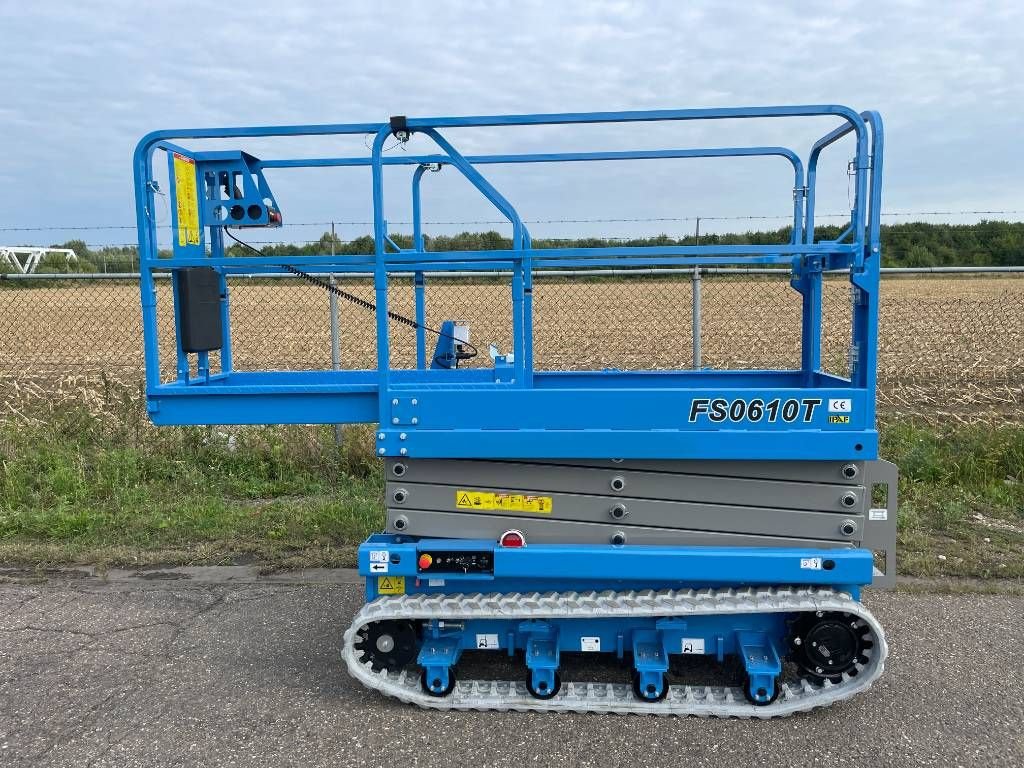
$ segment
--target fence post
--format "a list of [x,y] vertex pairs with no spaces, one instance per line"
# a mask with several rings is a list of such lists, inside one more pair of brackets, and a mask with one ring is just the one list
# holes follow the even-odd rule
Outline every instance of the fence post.
[[[340,337],[337,295],[332,290],[329,294],[330,322],[332,365],[332,369],[337,372],[341,366],[340,349]],[[343,429],[341,424],[334,424],[334,437],[336,445],[342,445],[343,439]],[[331,221],[331,256],[335,256],[335,223]],[[329,276],[329,282],[332,287],[336,285],[335,276],[332,272]]]

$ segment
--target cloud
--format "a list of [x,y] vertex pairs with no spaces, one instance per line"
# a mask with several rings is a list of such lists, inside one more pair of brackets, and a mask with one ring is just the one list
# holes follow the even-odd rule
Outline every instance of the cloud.
[[[840,103],[881,110],[888,126],[886,205],[898,209],[997,208],[1013,202],[1024,168],[1019,142],[1024,110],[1019,33],[1024,24],[1020,3],[838,2],[812,12],[805,3],[673,2],[413,2],[253,2],[213,10],[207,2],[167,2],[150,7],[127,1],[25,3],[0,1],[0,172],[0,226],[116,224],[133,222],[130,155],[137,138],[154,128],[287,123],[382,121],[395,112],[420,116],[794,103]],[[487,169],[514,202],[535,218],[785,214],[789,197],[784,165],[767,162],[675,163]],[[781,142],[805,152],[815,134],[828,129],[827,120],[808,126],[779,121],[752,125],[666,125],[455,131],[451,136],[466,153]],[[365,176],[353,185],[317,173],[311,183],[281,180],[286,215],[293,221],[329,220],[367,209]],[[494,214],[455,178],[432,182],[427,216],[446,220],[475,219]],[[254,152],[298,155],[364,151],[359,142],[307,141],[276,148],[266,142],[252,142]],[[844,149],[826,167],[833,176],[821,204],[845,208]],[[402,219],[407,195],[401,188],[389,214]],[[552,226],[537,234],[573,235],[572,226]],[[64,233],[46,232],[42,241],[65,240]],[[630,233],[608,224],[607,234]]]

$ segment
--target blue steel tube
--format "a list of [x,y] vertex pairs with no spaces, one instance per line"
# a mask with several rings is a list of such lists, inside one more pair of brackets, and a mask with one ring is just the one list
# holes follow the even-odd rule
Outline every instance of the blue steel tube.
[[[524,386],[532,387],[533,381],[533,281],[532,257],[526,254],[522,261],[524,280],[523,325],[525,356],[523,368],[524,372]],[[532,239],[528,230],[524,225],[523,231],[524,235],[523,249],[528,253],[532,248]]]
[[[388,399],[390,359],[388,308],[388,280],[384,257],[386,238],[386,228],[383,205],[383,167],[381,161],[382,146],[391,132],[389,126],[382,126],[377,132],[372,149],[372,178],[375,254],[374,276],[376,311],[379,425],[390,424]],[[386,449],[382,446],[378,449],[381,453]]]
[[184,382],[189,381],[190,371],[189,360],[183,348],[181,338],[181,324],[178,309],[180,305],[178,281],[172,277],[171,283],[172,291],[172,301],[174,308],[175,343],[176,349],[176,369],[178,380]]
[[[419,370],[426,370],[425,305],[425,282],[423,270],[416,270],[414,276],[415,318],[417,325],[415,330],[417,366]],[[422,231],[421,198],[421,184],[423,175],[427,169],[426,165],[420,164],[415,170],[412,181],[413,246],[416,251],[421,253],[425,251]]]
[[[230,294],[225,271],[219,268],[218,273],[219,290],[221,297],[220,310],[222,330],[222,346],[220,352],[220,372],[226,374],[231,372],[233,368],[233,357],[231,337],[230,308]],[[211,249],[211,255],[215,257],[223,256],[223,233],[219,227],[214,227],[210,229]]]
[[[869,252],[865,261],[865,270],[851,277],[863,300],[854,309],[854,343],[858,351],[858,369],[854,383],[873,392],[876,386],[877,378],[878,303],[879,299],[881,255],[880,240],[880,221],[884,143],[884,129],[880,115],[875,110],[863,113],[871,128],[871,182],[869,202],[870,206],[867,248]],[[866,416],[874,423],[876,406],[874,398],[868,398]]]
[[150,164],[152,149],[144,149],[141,144],[135,151],[133,165],[139,245],[140,296],[143,327],[149,331],[144,337],[145,374],[147,389],[152,389],[159,385],[159,351],[157,335],[156,302],[156,289],[152,274],[152,263],[155,258],[155,245],[156,239],[155,224],[151,215],[154,199]]
[[515,379],[518,385],[525,386],[527,377],[525,371],[526,352],[524,342],[523,317],[524,292],[523,261],[524,225],[511,203],[503,196],[445,139],[434,128],[426,128],[422,131],[432,138],[435,143],[449,156],[453,165],[500,211],[509,219],[513,226],[512,254],[513,268],[512,290],[513,308],[513,347],[514,361],[513,368]]
[[[867,192],[867,174],[869,167],[867,136],[867,128],[861,115],[856,115],[857,120],[849,119],[848,125],[843,125],[822,137],[813,145],[807,166],[808,194],[805,216],[805,238],[808,243],[814,243],[814,219],[816,195],[816,178],[818,161],[822,150],[839,140],[852,131],[856,131],[857,138],[855,164],[856,185],[852,216],[852,224],[858,241],[862,240],[866,221],[864,208]],[[860,254],[854,257],[860,262],[864,255]]]
[[793,245],[803,242],[802,223],[804,212],[804,205],[807,195],[806,188],[799,182],[794,188],[793,219],[793,226],[790,241]]
[[814,373],[821,368],[822,292],[822,271],[818,268],[807,270],[806,262],[800,279],[803,302],[802,321],[802,369],[806,387],[811,385]]

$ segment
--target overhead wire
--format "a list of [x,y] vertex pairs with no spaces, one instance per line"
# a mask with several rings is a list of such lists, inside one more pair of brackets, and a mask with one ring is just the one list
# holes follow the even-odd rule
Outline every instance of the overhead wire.
[[[773,215],[688,216],[676,217],[573,218],[549,219],[527,219],[522,222],[528,224],[624,223],[651,223],[666,222],[707,221],[784,220],[792,218],[792,213]],[[1004,215],[1024,215],[1024,210],[934,210],[930,211],[886,211],[879,214],[884,217],[923,216]],[[0,227],[0,232],[28,232],[110,230],[136,230],[137,224],[124,225],[57,225],[22,227],[8,226]],[[334,220],[329,221],[289,222],[283,225],[294,227],[325,226],[373,226],[373,221]],[[425,225],[489,225],[508,224],[508,220],[437,220],[421,222]],[[815,214],[815,218],[837,218],[850,216],[848,212]],[[412,224],[412,221],[392,220],[391,224]],[[173,228],[166,223],[165,228]]]
[[[278,264],[279,267],[303,279],[313,285],[320,287],[344,300],[371,312],[376,312],[378,306],[373,302],[346,291],[338,286],[309,273],[290,264]],[[464,358],[455,357],[454,363],[457,368],[459,359],[470,359],[478,355],[478,349],[472,344],[451,334],[421,323],[400,313],[389,310],[385,313],[389,319],[414,329],[422,329],[443,338],[451,339],[458,345],[466,347],[470,350]],[[264,252],[235,236],[228,227],[224,227],[224,231],[231,239],[244,248],[264,258],[270,258]],[[435,356],[434,360],[438,361],[440,356]]]

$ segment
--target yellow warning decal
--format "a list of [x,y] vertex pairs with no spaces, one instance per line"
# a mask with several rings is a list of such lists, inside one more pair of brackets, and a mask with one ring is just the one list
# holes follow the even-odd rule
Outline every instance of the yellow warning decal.
[[198,245],[200,241],[199,216],[199,204],[197,192],[195,163],[193,159],[175,152],[173,156],[174,178],[177,219],[178,241],[178,246]]
[[553,507],[552,497],[513,493],[497,492],[484,492],[460,489],[455,491],[456,507],[460,509],[469,509],[493,511],[527,512],[543,514],[551,514]]
[[405,594],[406,590],[405,585],[405,576],[383,576],[378,578],[377,583],[377,590],[379,594],[396,595]]
[[828,420],[829,424],[850,424],[850,415],[829,415]]

